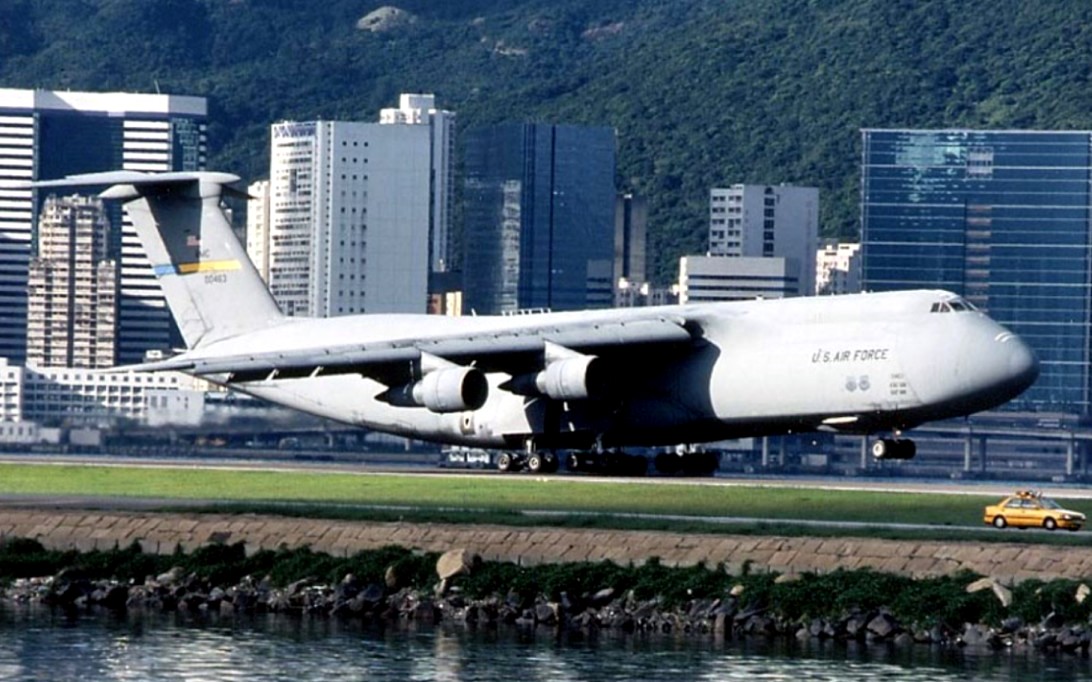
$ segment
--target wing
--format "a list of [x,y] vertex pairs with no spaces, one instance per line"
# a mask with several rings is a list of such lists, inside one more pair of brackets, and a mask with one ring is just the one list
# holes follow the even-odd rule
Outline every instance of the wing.
[[214,354],[207,352],[187,352],[169,359],[124,368],[128,370],[162,371],[173,370],[202,375],[225,377],[227,384],[344,374],[360,374],[393,388],[418,380],[429,371],[429,359],[439,359],[441,365],[472,367],[482,372],[505,372],[515,377],[534,374],[558,358],[593,357],[618,362],[691,346],[695,339],[685,320],[679,317],[658,316],[633,319],[574,320],[561,322],[530,323],[517,327],[485,328],[471,332],[360,343],[350,343],[289,350],[258,350],[246,353]]

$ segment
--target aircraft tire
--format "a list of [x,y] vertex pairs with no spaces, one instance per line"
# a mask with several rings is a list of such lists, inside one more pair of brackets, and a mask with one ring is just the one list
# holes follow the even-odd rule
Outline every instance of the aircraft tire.
[[543,473],[545,464],[543,455],[537,453],[533,453],[527,456],[526,465],[529,471],[534,474]]
[[673,475],[678,473],[680,468],[680,457],[672,453],[658,453],[654,460],[654,468],[660,473],[666,475]]
[[560,467],[560,461],[557,455],[553,453],[546,453],[543,457],[543,473],[556,473]]
[[886,458],[889,454],[891,443],[888,439],[878,439],[872,442],[870,450],[874,459],[881,460]]
[[566,469],[571,472],[578,472],[584,470],[580,457],[577,453],[570,453],[566,456],[565,463]]
[[504,472],[509,472],[513,470],[514,466],[514,460],[511,454],[507,452],[502,452],[497,456],[496,465],[499,471]]
[[897,441],[896,440],[899,457],[906,460],[913,459],[916,455],[916,442],[910,439],[901,440]]

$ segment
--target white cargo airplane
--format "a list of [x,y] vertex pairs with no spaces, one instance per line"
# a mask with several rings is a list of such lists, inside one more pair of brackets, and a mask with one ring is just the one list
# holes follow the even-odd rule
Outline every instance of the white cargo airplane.
[[554,449],[586,450],[685,443],[822,430],[867,434],[891,432],[895,437],[875,440],[871,449],[876,458],[912,458],[915,444],[900,433],[927,421],[957,417],[1000,405],[1024,391],[1038,376],[1038,361],[1025,343],[958,296],[937,290],[506,316],[441,317],[418,314],[371,314],[319,319],[288,318],[281,313],[232,231],[221,207],[224,195],[246,196],[230,187],[239,177],[211,172],[148,174],[118,171],[33,183],[34,188],[109,187],[100,196],[124,201],[188,348],[172,358],[140,365],[138,369],[184,371],[264,399],[333,420],[405,436],[452,444],[505,449],[501,467],[524,463],[533,470],[557,468]]

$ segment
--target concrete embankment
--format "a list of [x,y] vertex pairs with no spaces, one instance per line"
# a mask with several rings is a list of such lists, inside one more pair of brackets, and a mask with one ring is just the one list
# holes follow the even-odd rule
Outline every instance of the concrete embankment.
[[180,546],[187,552],[208,543],[245,544],[247,551],[308,546],[315,551],[341,556],[391,545],[436,552],[465,547],[487,560],[510,561],[525,564],[611,560],[620,564],[639,564],[654,556],[666,565],[723,564],[733,574],[743,570],[794,573],[866,568],[916,577],[946,575],[963,569],[1009,582],[1027,579],[1082,578],[1092,577],[1092,547],[1066,547],[989,543],[695,534],[646,531],[532,528],[474,525],[363,522],[288,518],[273,516],[62,510],[7,509],[0,511],[0,538],[35,538],[49,549],[113,549],[139,541],[146,552],[170,553]]

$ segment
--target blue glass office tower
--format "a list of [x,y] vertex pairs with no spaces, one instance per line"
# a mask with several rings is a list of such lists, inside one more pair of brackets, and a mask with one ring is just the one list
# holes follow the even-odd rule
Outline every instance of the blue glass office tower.
[[1029,342],[1041,358],[1040,380],[1009,407],[1087,415],[1090,410],[1090,341],[1092,325],[1092,185],[1092,132],[1044,131],[900,130],[864,130],[863,134],[862,209],[863,288],[874,291],[938,286],[961,294]]
[[[21,185],[27,181],[59,178],[71,174],[123,169],[150,172],[203,169],[205,164],[207,104],[205,98],[155,94],[70,92],[0,88],[0,355],[16,363],[24,362],[26,349],[27,275],[35,240],[34,219],[48,192],[32,192]],[[109,256],[120,263],[121,288],[118,303],[117,361],[123,364],[140,363],[146,350],[171,348],[171,318],[160,288],[141,245],[118,205],[108,208],[115,238]]]
[[613,128],[526,123],[497,125],[468,131],[465,137],[464,248],[464,312],[491,314],[537,308],[572,310],[610,303],[598,290],[604,277],[613,280],[615,137]]

